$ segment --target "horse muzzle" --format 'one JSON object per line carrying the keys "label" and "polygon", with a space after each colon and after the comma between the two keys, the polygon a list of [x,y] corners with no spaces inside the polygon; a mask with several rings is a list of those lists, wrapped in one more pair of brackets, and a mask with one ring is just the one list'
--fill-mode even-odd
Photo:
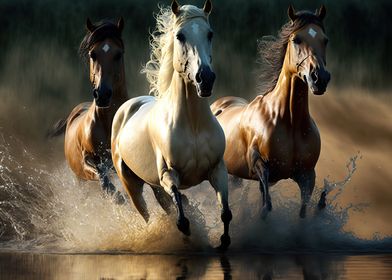
{"label": "horse muzzle", "polygon": [[196,84],[197,92],[200,97],[207,97],[211,96],[212,91],[214,83],[216,76],[209,66],[202,66],[197,73],[195,77],[196,79]]}
{"label": "horse muzzle", "polygon": [[101,86],[97,89],[94,89],[93,92],[94,99],[97,106],[102,108],[106,108],[110,106],[112,94],[112,90],[109,87],[105,86]]}
{"label": "horse muzzle", "polygon": [[331,78],[330,74],[327,70],[323,69],[319,69],[311,72],[309,76],[307,76],[307,80],[310,90],[316,95],[323,95],[325,92],[328,84]]}

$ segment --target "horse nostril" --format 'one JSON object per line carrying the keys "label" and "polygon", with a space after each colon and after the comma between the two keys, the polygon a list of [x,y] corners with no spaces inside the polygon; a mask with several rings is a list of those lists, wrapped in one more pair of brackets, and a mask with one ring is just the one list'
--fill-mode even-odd
{"label": "horse nostril", "polygon": [[200,72],[201,74],[200,70],[196,75],[195,79],[196,77],[196,81],[199,85],[202,81],[201,79],[201,75]]}
{"label": "horse nostril", "polygon": [[311,79],[316,83],[318,80],[318,75],[316,71],[313,71],[311,74]]}
{"label": "horse nostril", "polygon": [[93,91],[93,96],[96,100],[98,97],[98,91],[99,90],[95,89]]}

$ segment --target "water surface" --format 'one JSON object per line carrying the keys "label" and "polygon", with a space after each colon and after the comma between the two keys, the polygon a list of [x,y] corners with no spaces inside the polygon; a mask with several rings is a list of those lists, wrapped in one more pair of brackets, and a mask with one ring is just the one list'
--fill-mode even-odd
{"label": "water surface", "polygon": [[177,255],[93,254],[85,255],[69,254],[22,253],[4,252],[0,254],[0,279],[380,279],[392,279],[392,254],[374,255],[309,254],[255,254],[237,253],[225,255],[214,254],[210,255],[200,254],[187,255],[183,254]]}

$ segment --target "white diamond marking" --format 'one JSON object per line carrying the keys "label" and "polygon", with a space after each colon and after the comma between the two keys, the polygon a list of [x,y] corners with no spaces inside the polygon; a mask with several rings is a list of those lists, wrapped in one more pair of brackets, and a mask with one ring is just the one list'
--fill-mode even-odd
{"label": "white diamond marking", "polygon": [[110,47],[108,44],[105,44],[102,48],[102,50],[106,53],[109,51]]}
{"label": "white diamond marking", "polygon": [[315,37],[317,34],[317,32],[312,28],[310,28],[308,32],[308,33],[312,38],[316,38]]}

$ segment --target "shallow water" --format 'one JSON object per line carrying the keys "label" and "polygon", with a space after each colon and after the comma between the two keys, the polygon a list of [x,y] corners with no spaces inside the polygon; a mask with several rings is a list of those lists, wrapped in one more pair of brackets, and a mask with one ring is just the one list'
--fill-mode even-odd
{"label": "shallow water", "polygon": [[127,254],[119,255],[102,254],[80,255],[75,255],[28,253],[10,253],[2,252],[0,256],[0,279],[358,279],[392,279],[392,254],[382,255],[351,255],[329,254],[296,254],[264,255],[249,253],[243,253],[223,255],[131,255]]}
{"label": "shallow water", "polygon": [[[65,163],[53,166],[46,162],[41,162],[13,137],[0,134],[0,195],[0,249],[5,250],[39,251],[65,253],[125,252],[149,254],[211,253],[213,247],[217,246],[223,229],[216,197],[212,188],[207,182],[183,192],[190,202],[185,206],[185,212],[191,223],[191,237],[185,238],[176,228],[174,215],[167,216],[157,204],[149,187],[145,186],[145,196],[152,218],[147,225],[130,202],[120,206],[102,193],[96,182],[85,183],[77,181]],[[366,210],[368,205],[354,204],[344,207],[338,203],[340,195],[348,189],[348,183],[355,174],[360,155],[356,155],[348,160],[346,177],[336,182],[326,179],[323,186],[318,187],[313,196],[305,219],[299,219],[300,198],[288,192],[290,181],[282,181],[271,189],[273,210],[265,221],[260,219],[260,194],[256,183],[248,181],[230,183],[230,206],[234,216],[230,229],[232,244],[230,248],[231,252],[242,252],[246,251],[270,253],[295,252],[389,252],[392,248],[392,239],[389,235],[380,237],[376,232],[372,238],[362,239],[344,228],[352,212]],[[327,198],[328,206],[321,212],[317,210],[317,201],[323,189],[329,192]],[[117,187],[121,185],[117,180],[113,180]]]}

